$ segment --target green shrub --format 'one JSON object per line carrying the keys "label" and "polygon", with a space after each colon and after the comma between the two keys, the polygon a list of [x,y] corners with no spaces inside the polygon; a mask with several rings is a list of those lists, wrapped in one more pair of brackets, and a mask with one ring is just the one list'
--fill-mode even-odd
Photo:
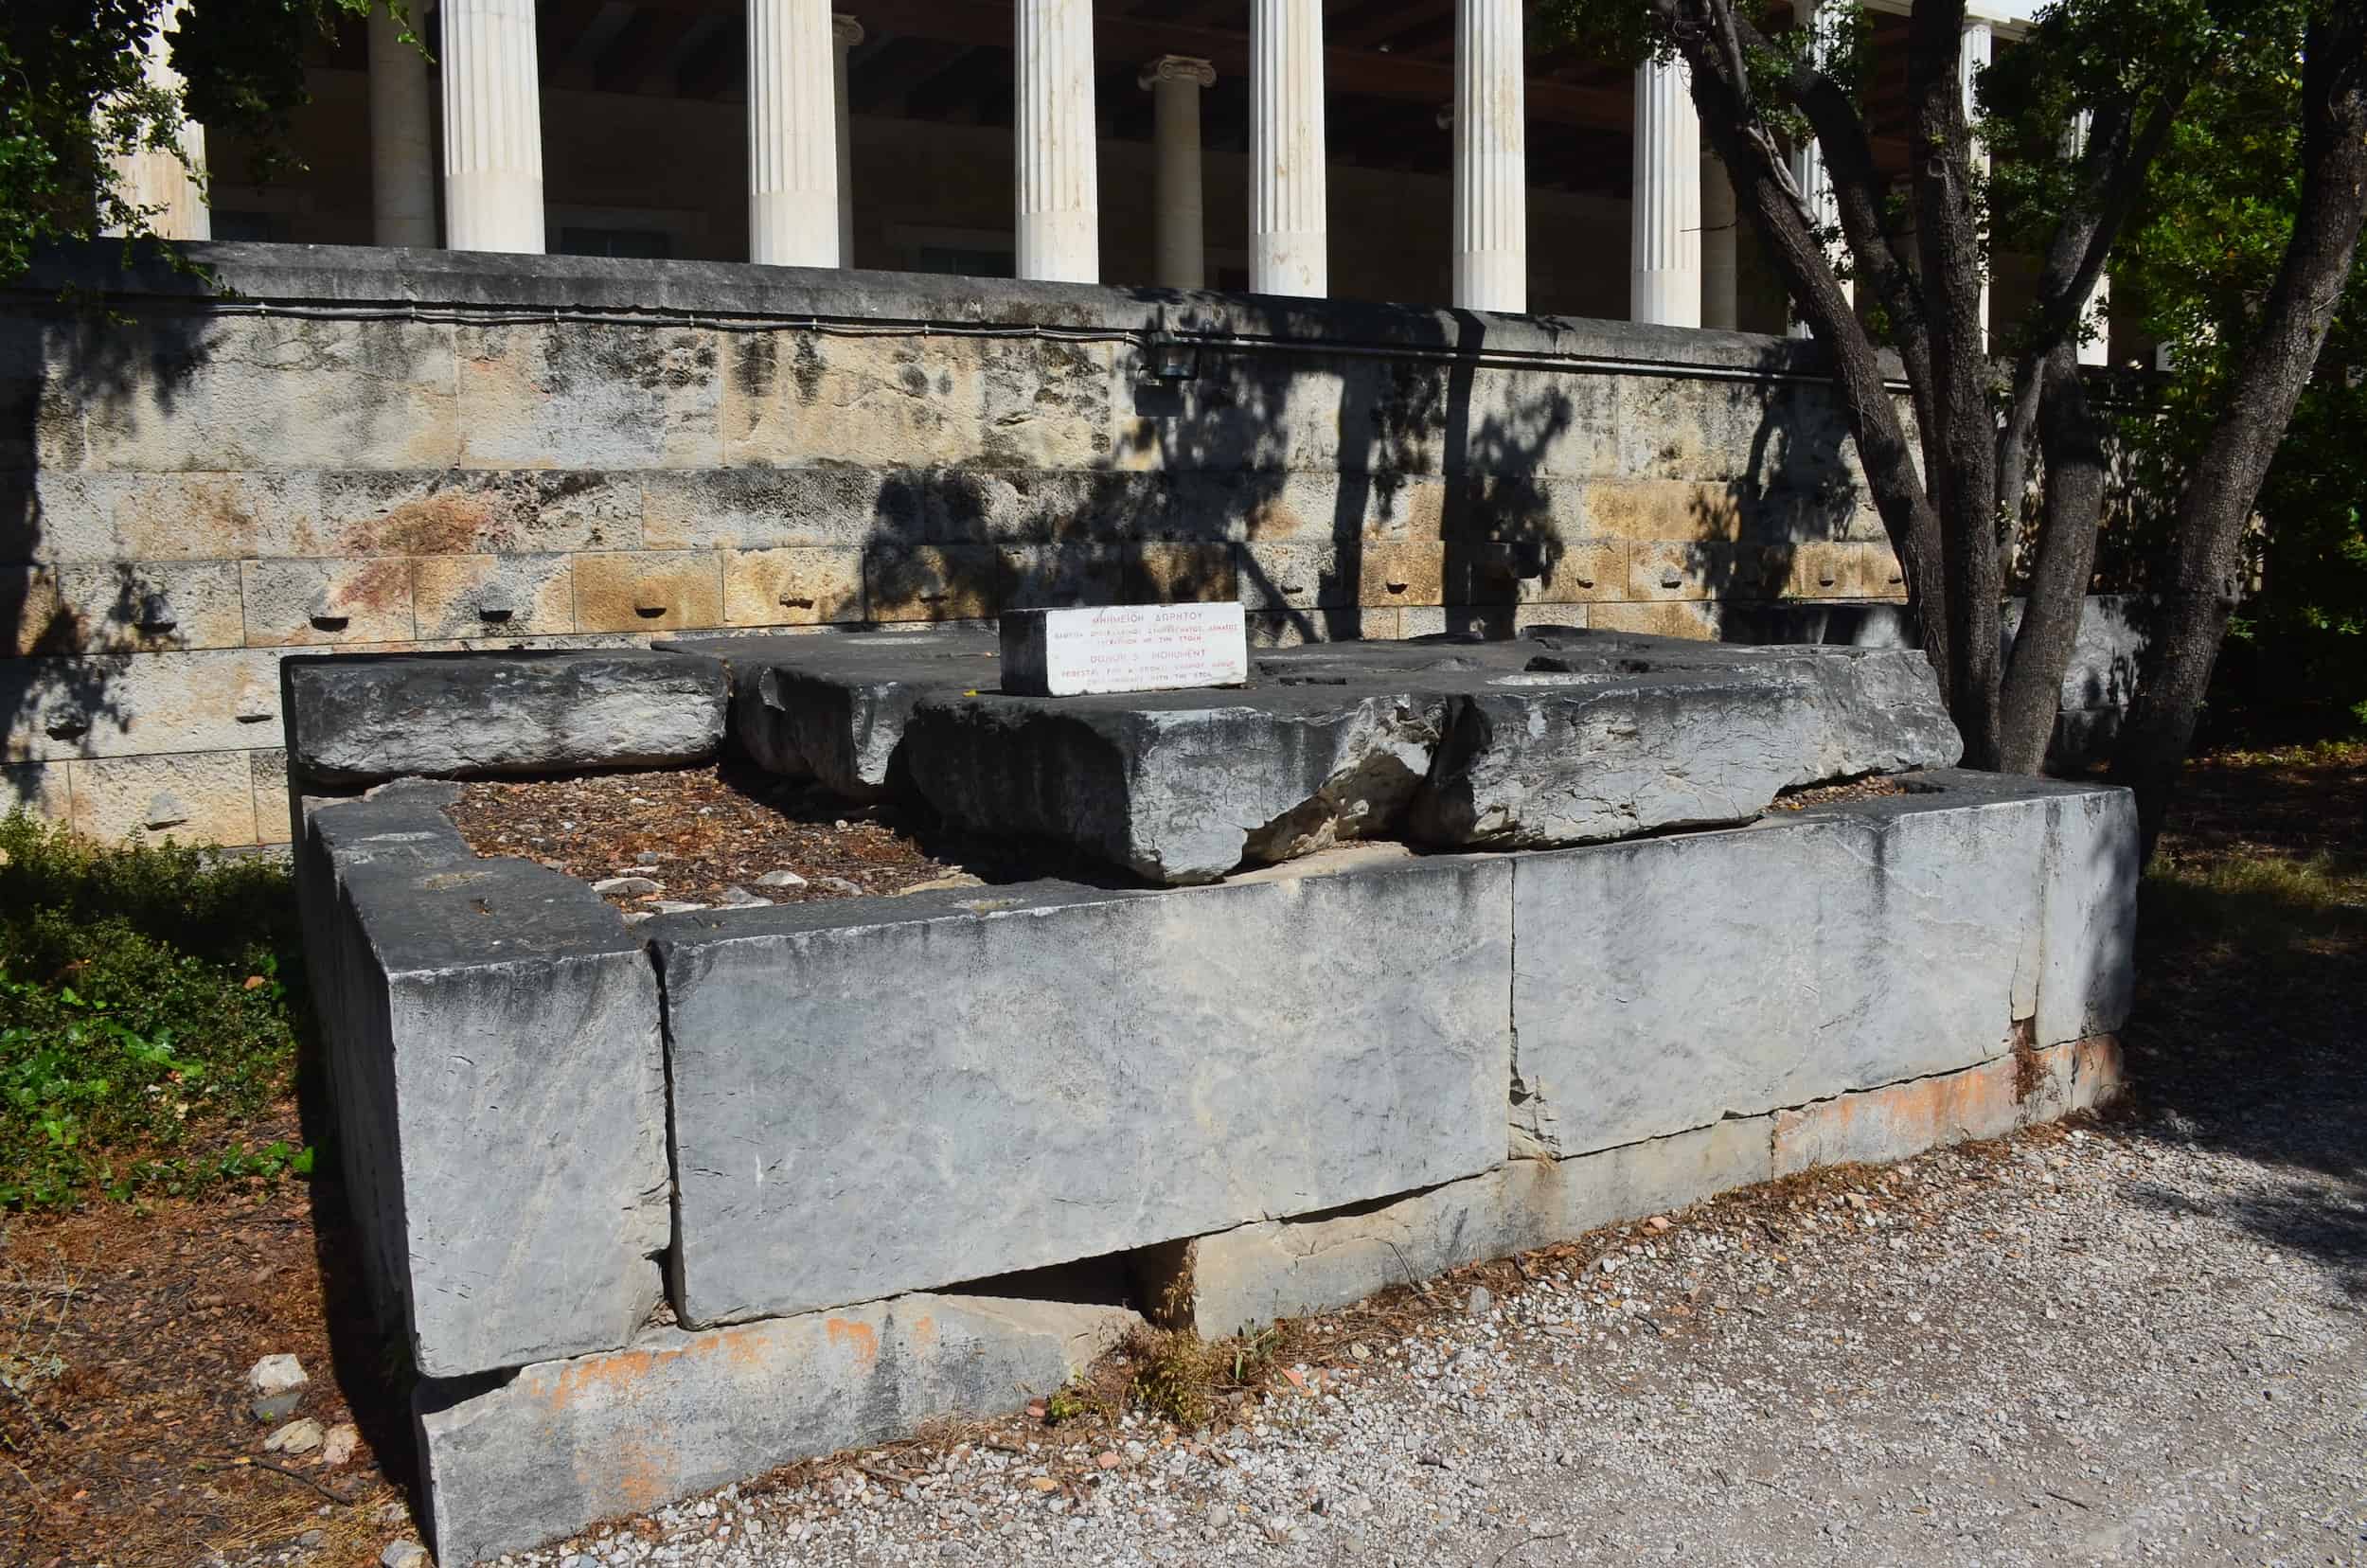
{"label": "green shrub", "polygon": [[62,1205],[90,1193],[186,1192],[221,1180],[309,1169],[311,1152],[277,1139],[253,1149],[238,1134],[291,1090],[303,1017],[296,973],[300,952],[291,882],[285,867],[258,858],[234,859],[173,844],[98,847],[18,811],[0,820],[0,1204]]}

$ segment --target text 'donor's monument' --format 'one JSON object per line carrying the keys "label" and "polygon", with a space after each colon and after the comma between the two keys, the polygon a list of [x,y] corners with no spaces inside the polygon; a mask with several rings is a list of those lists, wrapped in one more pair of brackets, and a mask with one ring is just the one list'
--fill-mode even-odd
{"label": "text 'donor's monument'", "polygon": [[1118,693],[1240,685],[1250,676],[1243,606],[1236,602],[1052,609],[1006,612],[1000,617],[1001,689],[1009,695],[1048,696]]}

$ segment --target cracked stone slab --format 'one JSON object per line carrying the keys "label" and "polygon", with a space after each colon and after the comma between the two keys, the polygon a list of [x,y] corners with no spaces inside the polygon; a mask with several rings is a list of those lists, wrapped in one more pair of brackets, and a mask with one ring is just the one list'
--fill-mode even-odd
{"label": "cracked stone slab", "polygon": [[724,734],[727,688],[723,668],[717,660],[628,648],[614,650],[292,657],[281,661],[282,707],[291,771],[299,776],[329,785],[372,784],[407,775],[457,776],[616,766],[667,766],[714,757]]}
{"label": "cracked stone slab", "polygon": [[414,1396],[427,1503],[440,1562],[458,1565],[538,1545],[621,1513],[636,1513],[793,1462],[904,1435],[937,1418],[991,1417],[1058,1389],[1141,1321],[1126,1309],[980,1296],[914,1294],[845,1309],[701,1332],[652,1327],[624,1349],[526,1365],[502,1379],[420,1384]]}
{"label": "cracked stone slab", "polygon": [[1474,1173],[1503,1158],[1509,1055],[1510,866],[1495,859],[1415,861],[1173,892],[1112,892],[1045,882],[650,920],[665,980],[679,1202],[673,1292],[683,1320],[697,1326],[825,1307],[1127,1250],[1243,1221],[1365,1201]]}
{"label": "cracked stone slab", "polygon": [[454,787],[408,785],[315,808],[309,818],[302,888],[339,1138],[375,1302],[425,1376],[451,1377],[623,1345],[658,1299],[670,1223],[659,995],[653,965],[601,899],[584,882],[521,859],[476,859],[443,812]]}
{"label": "cracked stone slab", "polygon": [[660,649],[712,657],[727,666],[731,686],[733,733],[758,766],[792,778],[815,778],[836,794],[866,804],[890,797],[901,771],[904,732],[916,704],[930,696],[957,697],[967,689],[991,689],[998,680],[997,639],[993,633],[966,632],[900,633],[673,639],[654,645]]}
{"label": "cracked stone slab", "polygon": [[1650,839],[1522,857],[1515,864],[1514,1126],[1544,1150],[1565,1155],[1618,1146],[1716,1121],[1996,1060],[2023,1037],[2043,1047],[2116,1028],[2125,1013],[2134,882],[2125,872],[2135,840],[2125,791],[1942,771],[1907,794],[1844,801],[1728,831]]}

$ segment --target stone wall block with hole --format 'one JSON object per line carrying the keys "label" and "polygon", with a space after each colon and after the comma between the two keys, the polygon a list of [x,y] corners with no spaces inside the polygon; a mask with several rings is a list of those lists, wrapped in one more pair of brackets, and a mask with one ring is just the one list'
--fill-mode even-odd
{"label": "stone wall block with hole", "polygon": [[857,1307],[702,1332],[651,1327],[623,1349],[525,1366],[493,1384],[421,1384],[414,1401],[422,1448],[426,1510],[441,1562],[464,1564],[542,1543],[624,1512],[638,1512],[801,1460],[904,1436],[934,1421],[991,1417],[1059,1389],[1141,1320],[1124,1309],[974,1295],[914,1295]]}
{"label": "stone wall block with hole", "polygon": [[858,622],[868,619],[863,599],[863,553],[858,547],[783,546],[754,549],[730,549],[723,552],[724,621],[727,625],[756,627]]}
{"label": "stone wall block with hole", "polygon": [[66,566],[59,571],[60,598],[79,636],[80,650],[96,652],[150,652],[240,647],[246,643],[240,564],[235,561],[156,561]]}
{"label": "stone wall block with hole", "polygon": [[722,556],[715,551],[649,552],[585,552],[574,557],[575,619],[578,632],[667,632],[712,628],[724,625]]}
{"label": "stone wall block with hole", "polygon": [[228,649],[169,652],[0,660],[0,709],[20,716],[0,751],[0,761],[25,761],[218,751],[242,751],[276,738],[279,713],[276,651]]}
{"label": "stone wall block with hole", "polygon": [[678,1180],[677,1309],[690,1325],[747,1320],[1096,1256],[1261,1218],[1323,1209],[1453,1180],[1489,1167],[1504,1156],[1511,869],[1499,862],[1403,862],[1349,874],[1289,876],[1176,894],[1107,893],[1058,882],[654,920],[645,926],[665,973]]}
{"label": "stone wall block with hole", "polygon": [[291,765],[302,779],[339,786],[366,785],[409,775],[464,776],[617,766],[658,766],[710,760],[721,745],[729,684],[720,662],[693,654],[624,650],[370,657],[294,657],[280,668]]}
{"label": "stone wall block with hole", "polygon": [[243,561],[240,564],[247,644],[257,648],[311,647],[412,641],[418,632],[413,605],[411,562],[401,559],[381,559]]}
{"label": "stone wall block with hole", "polygon": [[308,820],[307,907],[329,909],[331,957],[325,975],[332,1082],[356,1210],[383,1305],[396,1309],[421,1375],[450,1379],[626,1345],[657,1300],[669,1227],[665,1077],[656,973],[639,944],[588,884],[521,859],[475,859],[440,810],[455,789],[414,786],[363,800],[319,804]]}
{"label": "stone wall block with hole", "polygon": [[571,633],[575,625],[574,557],[566,554],[464,555],[422,558],[412,561],[414,604],[419,637],[430,639]]}
{"label": "stone wall block with hole", "polygon": [[992,616],[999,612],[1004,565],[995,547],[982,543],[935,546],[879,546],[865,551],[864,573],[866,606],[872,619],[882,622],[970,620]]}

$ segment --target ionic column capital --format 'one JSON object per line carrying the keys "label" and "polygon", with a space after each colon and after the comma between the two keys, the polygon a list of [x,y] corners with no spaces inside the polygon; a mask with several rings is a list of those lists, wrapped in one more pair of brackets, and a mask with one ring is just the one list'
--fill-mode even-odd
{"label": "ionic column capital", "polygon": [[1214,85],[1217,74],[1211,62],[1194,57],[1170,54],[1158,57],[1145,64],[1138,78],[1138,85],[1147,91],[1160,82],[1184,82],[1204,89]]}
{"label": "ionic column capital", "polygon": [[856,16],[845,13],[833,13],[831,20],[831,34],[834,46],[840,49],[849,48],[863,42],[866,35],[863,25]]}

